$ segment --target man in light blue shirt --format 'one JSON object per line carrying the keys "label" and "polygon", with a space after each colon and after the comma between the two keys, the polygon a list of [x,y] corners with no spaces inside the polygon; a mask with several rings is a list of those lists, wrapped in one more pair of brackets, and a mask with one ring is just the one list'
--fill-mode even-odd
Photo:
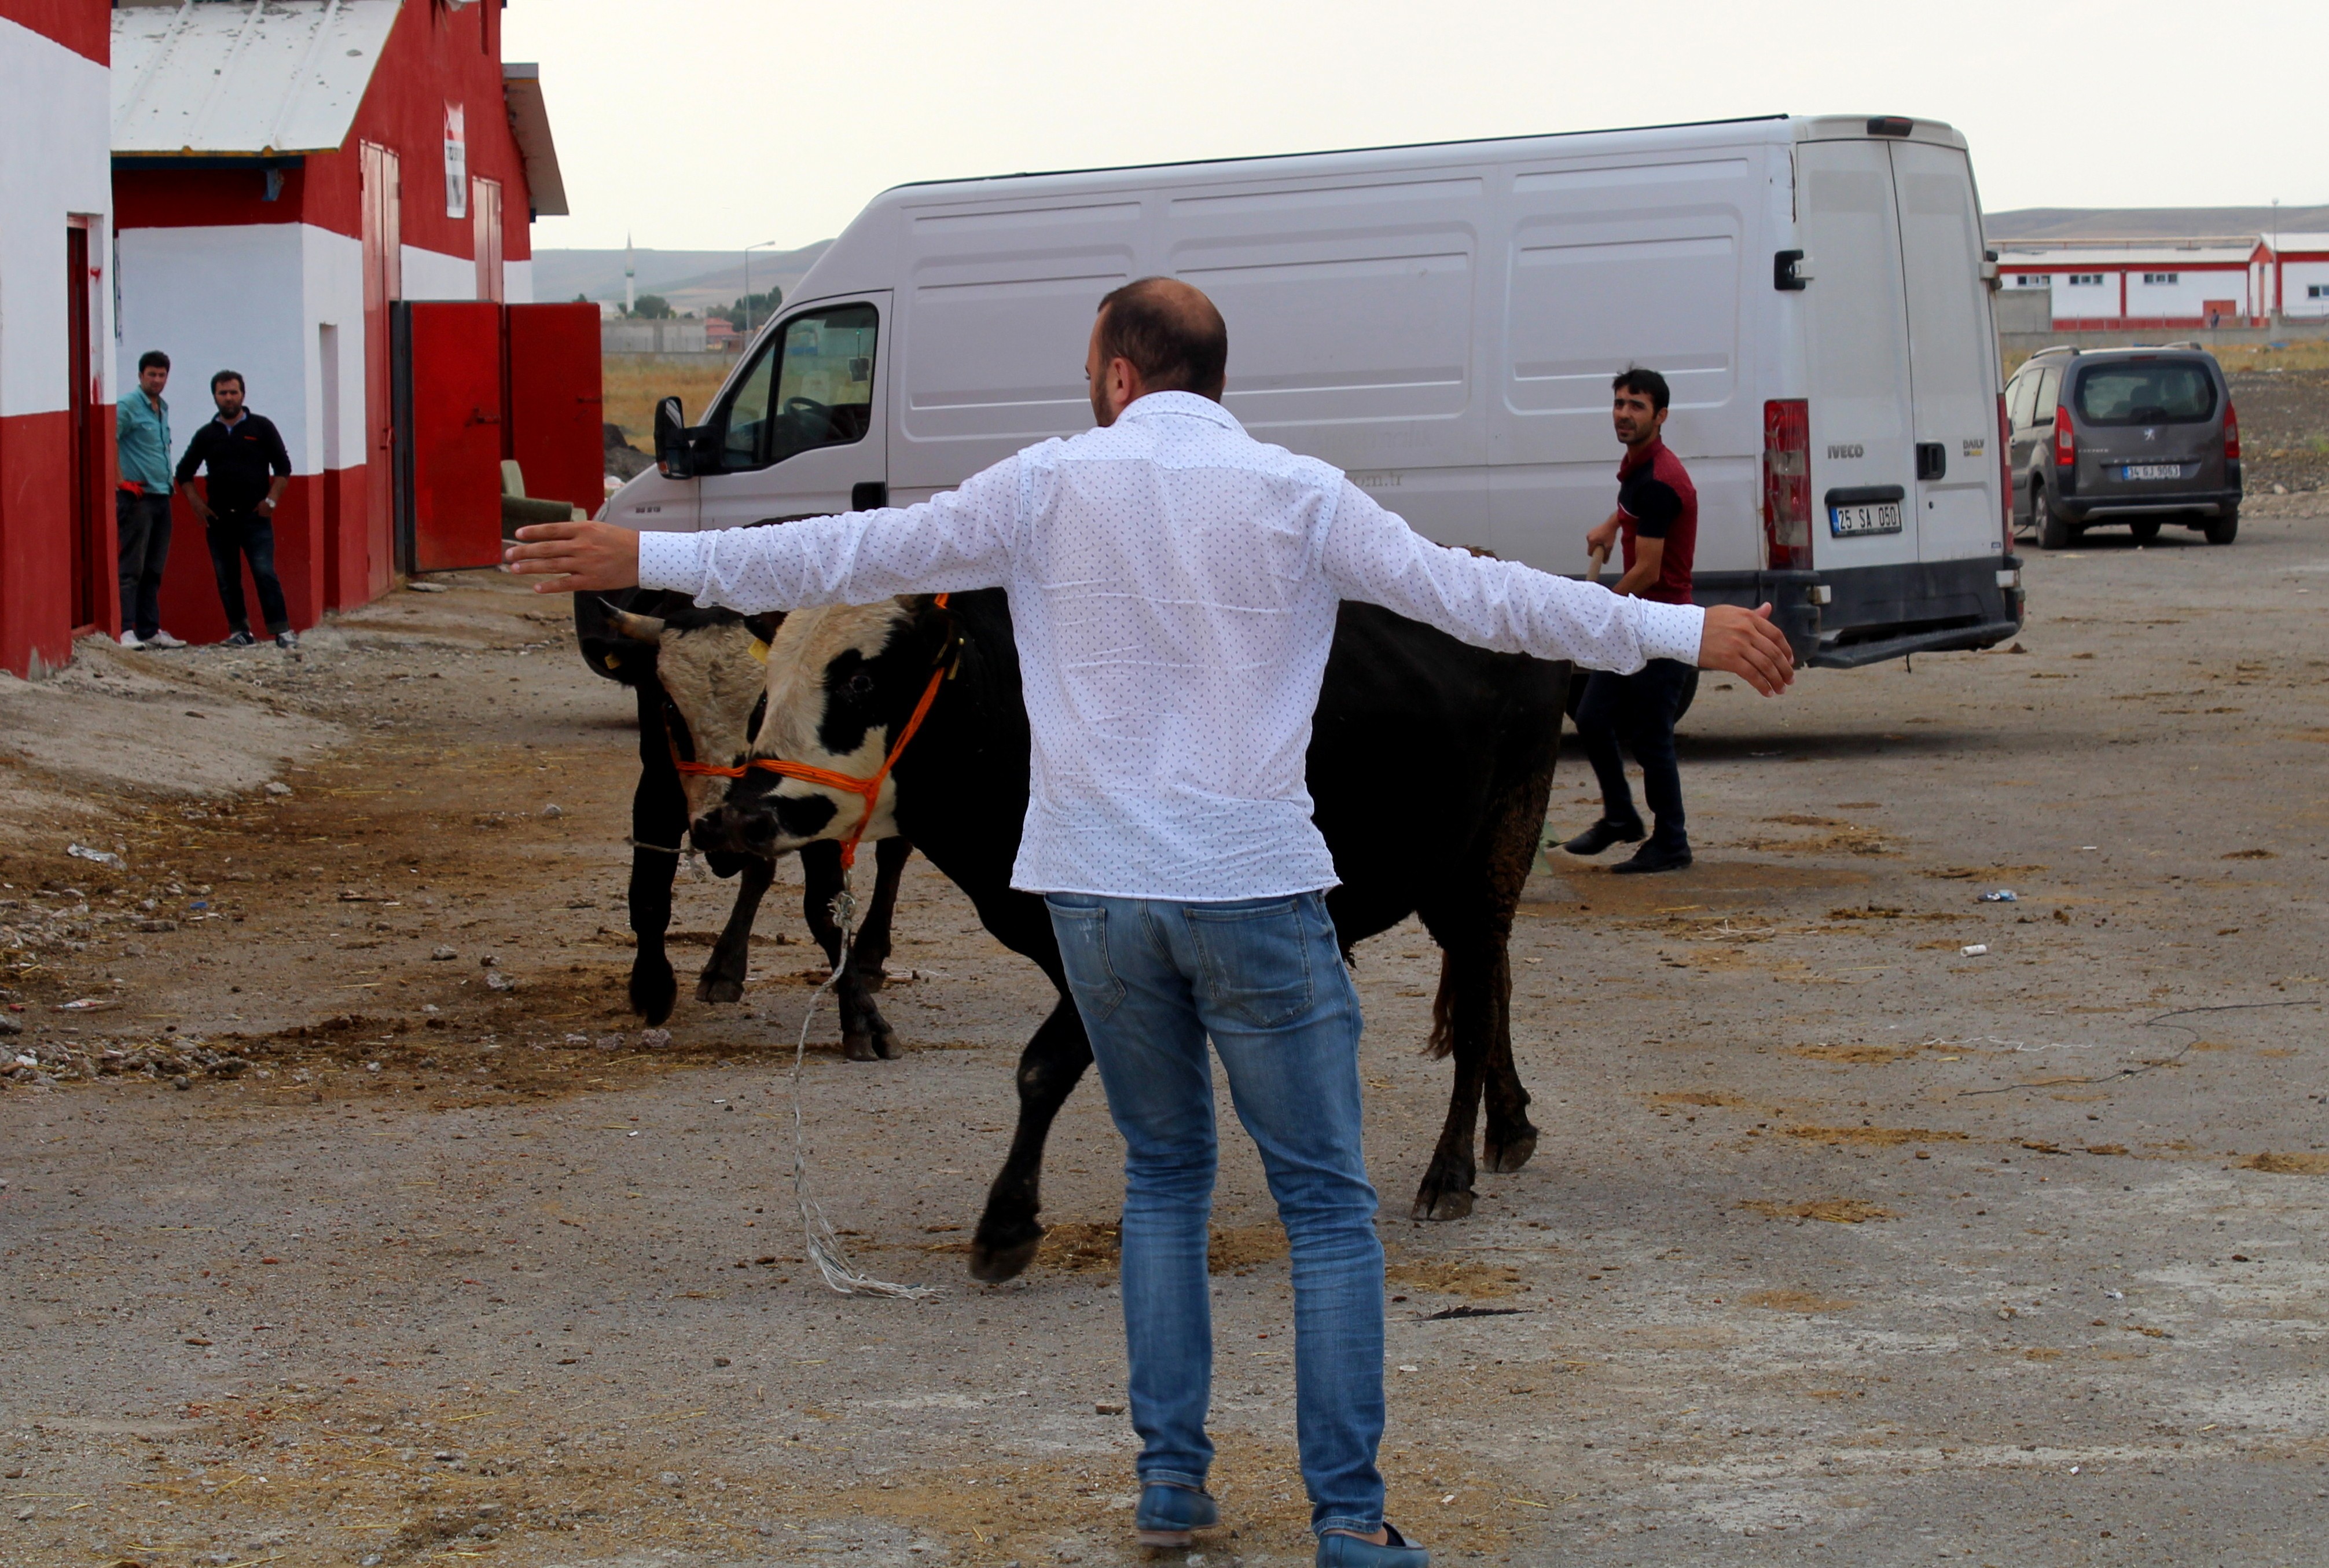
{"label": "man in light blue shirt", "polygon": [[168,405],[162,395],[169,376],[170,360],[162,351],[149,350],[140,355],[137,392],[117,403],[118,582],[121,605],[120,643],[126,647],[173,648],[184,645],[159,626],[158,593],[171,543],[172,465]]}

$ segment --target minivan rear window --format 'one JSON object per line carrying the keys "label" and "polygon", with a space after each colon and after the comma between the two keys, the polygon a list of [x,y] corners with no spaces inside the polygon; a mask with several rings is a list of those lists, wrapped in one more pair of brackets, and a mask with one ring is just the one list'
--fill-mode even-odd
{"label": "minivan rear window", "polygon": [[2089,366],[2081,373],[2076,393],[2078,412],[2084,421],[2100,426],[2199,422],[2211,419],[2217,400],[2213,380],[2204,364],[2191,361],[2147,361]]}

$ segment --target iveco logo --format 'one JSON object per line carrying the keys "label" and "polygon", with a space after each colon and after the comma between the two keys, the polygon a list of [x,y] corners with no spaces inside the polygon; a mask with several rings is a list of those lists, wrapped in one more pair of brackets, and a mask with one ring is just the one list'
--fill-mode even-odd
{"label": "iveco logo", "polygon": [[1827,446],[1826,456],[1831,460],[1857,459],[1864,457],[1864,445],[1858,443],[1831,444]]}

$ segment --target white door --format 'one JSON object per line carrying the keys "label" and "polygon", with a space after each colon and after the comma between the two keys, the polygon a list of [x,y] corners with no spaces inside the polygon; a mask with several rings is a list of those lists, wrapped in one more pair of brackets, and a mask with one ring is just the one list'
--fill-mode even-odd
{"label": "white door", "polygon": [[1920,476],[1914,487],[1919,560],[1933,562],[1997,553],[2002,547],[1994,341],[1986,285],[1981,277],[1984,245],[1966,156],[1956,148],[1900,141],[1890,146],[1899,203],[1902,260],[1907,295],[1911,401]]}
{"label": "white door", "polygon": [[[1797,223],[1812,279],[1806,289],[1813,563],[1820,571],[1905,564],[1919,560],[1912,425],[1908,322],[1891,164],[1884,143],[1864,140],[1804,141],[1796,146]],[[1897,520],[1880,509],[1888,504],[1898,507]]]}
{"label": "white door", "polygon": [[888,291],[822,301],[795,310],[762,340],[745,373],[733,379],[704,422],[713,429],[721,470],[698,478],[699,527],[705,530],[839,513],[877,502],[873,486],[886,486],[886,423],[882,390],[886,374]]}

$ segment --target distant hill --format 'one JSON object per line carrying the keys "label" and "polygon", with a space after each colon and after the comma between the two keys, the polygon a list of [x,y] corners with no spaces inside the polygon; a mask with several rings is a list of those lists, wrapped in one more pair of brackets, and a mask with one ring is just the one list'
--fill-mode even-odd
{"label": "distant hill", "polygon": [[[735,250],[662,250],[641,248],[635,251],[636,292],[661,295],[681,312],[728,306],[745,293],[745,261]],[[533,254],[534,295],[541,301],[566,301],[581,295],[593,300],[620,302],[624,297],[624,250],[536,250]],[[815,260],[832,244],[826,240],[795,250],[754,250],[750,260],[750,284],[755,293],[775,287],[789,294]]]}
{"label": "distant hill", "polygon": [[2156,208],[2111,209],[2032,208],[1985,213],[1985,232],[1993,240],[2027,241],[2054,239],[2113,238],[2166,239],[2268,233],[2277,225],[2281,231],[2313,232],[2329,231],[2329,205],[2283,206],[2276,213],[2271,207]]}

